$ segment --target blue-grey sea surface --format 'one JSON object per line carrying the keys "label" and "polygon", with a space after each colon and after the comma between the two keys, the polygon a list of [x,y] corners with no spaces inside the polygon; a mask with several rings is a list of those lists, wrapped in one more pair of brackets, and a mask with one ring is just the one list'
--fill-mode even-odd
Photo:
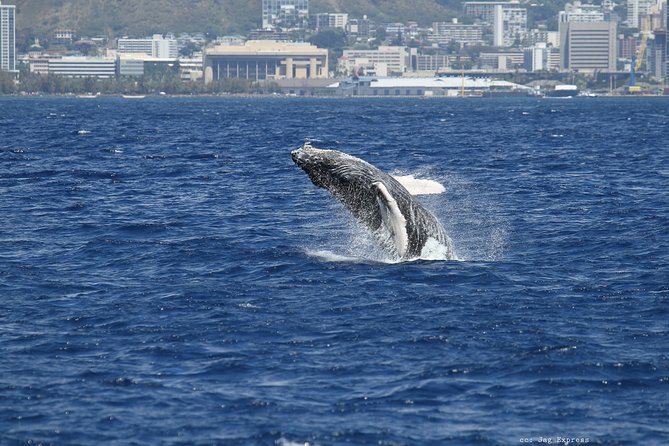
{"label": "blue-grey sea surface", "polygon": [[[669,102],[668,98],[381,100],[221,98],[45,98],[0,98],[0,445],[92,445],[518,445],[530,442],[617,445],[668,445],[669,441]],[[290,158],[290,151],[309,139],[315,147],[343,150],[394,174],[438,181],[447,192],[418,197],[440,220],[453,241],[459,261],[390,262],[328,191],[316,188]]]}

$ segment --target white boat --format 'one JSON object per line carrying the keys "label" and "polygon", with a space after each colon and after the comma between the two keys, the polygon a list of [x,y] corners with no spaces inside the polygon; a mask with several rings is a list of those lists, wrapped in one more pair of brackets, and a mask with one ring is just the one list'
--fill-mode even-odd
{"label": "white boat", "polygon": [[554,90],[549,90],[545,92],[545,96],[550,97],[573,97],[578,96],[579,93],[578,86],[574,85],[566,84],[561,85],[556,85]]}

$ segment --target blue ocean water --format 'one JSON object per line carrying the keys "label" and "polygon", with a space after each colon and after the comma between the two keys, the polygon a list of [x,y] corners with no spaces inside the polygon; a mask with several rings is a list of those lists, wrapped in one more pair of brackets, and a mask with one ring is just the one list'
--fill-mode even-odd
{"label": "blue ocean water", "polygon": [[[0,444],[345,445],[500,445],[553,443],[623,445],[669,445],[669,99],[653,98],[390,100],[184,98],[123,99],[0,98]],[[290,158],[290,151],[305,141],[358,156],[389,172],[439,181],[447,192],[419,198],[438,216],[452,239],[460,260],[388,263],[346,212],[326,191],[316,188]]]}

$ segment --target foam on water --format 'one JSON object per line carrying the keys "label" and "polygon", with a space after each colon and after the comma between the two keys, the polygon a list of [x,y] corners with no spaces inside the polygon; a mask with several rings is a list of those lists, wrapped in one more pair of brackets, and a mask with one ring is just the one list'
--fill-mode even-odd
{"label": "foam on water", "polygon": [[358,263],[365,258],[360,257],[350,256],[335,253],[335,252],[323,249],[315,250],[305,249],[305,253],[310,257],[313,257],[327,262],[331,262],[335,263],[339,262],[346,263]]}
{"label": "foam on water", "polygon": [[432,260],[436,261],[445,260],[460,260],[457,255],[451,252],[448,247],[431,237],[430,237],[424,245],[420,255],[419,260]]}

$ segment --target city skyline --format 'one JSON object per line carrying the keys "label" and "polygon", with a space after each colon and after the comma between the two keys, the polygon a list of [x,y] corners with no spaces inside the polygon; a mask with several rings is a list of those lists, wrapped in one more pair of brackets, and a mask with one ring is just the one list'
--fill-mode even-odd
{"label": "city skyline", "polygon": [[[45,49],[35,43],[30,51],[22,54],[18,60],[29,73],[110,77],[109,64],[114,60],[114,77],[141,76],[156,70],[147,65],[165,64],[179,69],[181,80],[188,81],[225,78],[236,78],[254,81],[266,79],[281,80],[355,76],[408,76],[449,74],[462,71],[488,73],[582,73],[592,76],[598,73],[632,73],[631,86],[637,73],[660,80],[667,76],[667,56],[666,33],[656,27],[669,21],[665,7],[660,21],[657,8],[650,7],[642,14],[644,29],[634,34],[618,34],[624,27],[609,1],[598,5],[579,2],[568,3],[556,15],[554,29],[530,26],[527,6],[516,1],[466,2],[462,5],[462,22],[457,16],[447,21],[435,21],[424,27],[413,21],[384,23],[346,13],[311,13],[307,0],[264,0],[257,16],[268,20],[266,28],[251,31],[245,36],[222,36],[214,41],[204,35],[155,34],[148,37],[124,37],[117,39],[86,38],[73,29],[61,28],[55,30],[50,46]],[[319,60],[316,70],[312,60],[299,69],[296,60],[280,54],[308,41],[327,53],[324,64]],[[252,64],[238,57],[254,49],[253,41],[268,41],[263,47],[265,57],[278,57],[280,69],[267,59],[259,59]],[[233,55],[224,65],[210,63],[216,52]],[[79,53],[81,41],[91,49],[86,53]]]}

